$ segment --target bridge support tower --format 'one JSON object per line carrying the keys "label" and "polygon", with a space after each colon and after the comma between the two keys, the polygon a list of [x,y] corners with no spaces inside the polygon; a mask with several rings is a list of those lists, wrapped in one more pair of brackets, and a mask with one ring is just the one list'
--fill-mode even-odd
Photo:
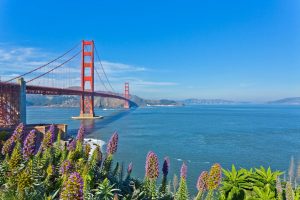
{"label": "bridge support tower", "polygon": [[18,84],[20,85],[19,98],[19,102],[20,118],[20,122],[22,122],[25,126],[26,124],[26,83],[23,78],[19,78],[21,79],[18,79]]}
{"label": "bridge support tower", "polygon": [[83,93],[80,98],[80,115],[77,117],[71,117],[74,119],[93,119],[102,118],[99,116],[95,116],[94,109],[94,95],[88,95],[84,94],[84,92],[94,92],[94,40],[88,41],[83,40],[82,43],[82,52],[81,73],[81,89]]}
{"label": "bridge support tower", "polygon": [[129,89],[129,83],[127,82],[125,82],[124,91],[124,96],[127,100],[128,98],[128,102],[126,99],[124,103],[124,108],[127,109],[131,108],[130,107],[129,98],[130,100]]}

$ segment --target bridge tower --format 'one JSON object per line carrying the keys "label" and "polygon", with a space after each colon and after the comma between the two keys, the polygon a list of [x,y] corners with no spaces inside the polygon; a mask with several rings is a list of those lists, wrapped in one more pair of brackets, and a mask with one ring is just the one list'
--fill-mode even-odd
{"label": "bridge tower", "polygon": [[100,118],[99,116],[95,116],[94,109],[94,94],[90,95],[83,93],[86,92],[94,92],[94,40],[88,41],[83,40],[82,43],[82,50],[81,71],[81,89],[83,92],[80,99],[80,116],[78,117],[72,117],[75,119],[87,119]]}
{"label": "bridge tower", "polygon": [[[129,100],[130,99],[129,90],[129,83],[127,82],[125,82],[124,91],[124,97]],[[127,109],[129,109],[130,108],[129,101],[127,101],[125,100],[124,104],[124,108]]]}

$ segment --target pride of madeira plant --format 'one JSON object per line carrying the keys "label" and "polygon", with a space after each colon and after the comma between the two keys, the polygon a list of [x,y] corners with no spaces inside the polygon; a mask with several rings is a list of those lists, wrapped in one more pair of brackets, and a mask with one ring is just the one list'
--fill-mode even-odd
{"label": "pride of madeira plant", "polygon": [[263,168],[251,169],[237,169],[233,165],[231,170],[222,169],[220,164],[213,164],[210,170],[201,172],[196,185],[198,192],[193,196],[188,190],[187,164],[183,162],[180,172],[180,180],[175,174],[172,189],[168,178],[170,167],[170,159],[165,157],[160,171],[159,158],[152,150],[146,155],[145,176],[144,180],[132,178],[133,165],[130,161],[126,171],[123,165],[113,161],[118,148],[119,137],[117,132],[113,133],[107,145],[106,151],[102,153],[102,147],[84,142],[85,132],[83,126],[79,128],[77,136],[69,143],[61,139],[61,134],[55,130],[55,126],[51,125],[44,135],[41,141],[37,138],[37,131],[33,130],[26,132],[23,124],[19,124],[8,140],[0,142],[1,151],[0,162],[0,200],[50,200],[54,199],[69,200],[108,200],[112,199],[137,200],[186,200],[190,199],[197,200],[247,200],[263,199],[274,200],[300,200],[300,189],[295,183],[291,172],[288,182],[282,182],[280,178],[281,172]]}

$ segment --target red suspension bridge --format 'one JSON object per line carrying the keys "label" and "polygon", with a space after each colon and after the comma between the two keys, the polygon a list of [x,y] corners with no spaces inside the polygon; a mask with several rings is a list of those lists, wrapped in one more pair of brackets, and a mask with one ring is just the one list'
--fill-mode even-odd
{"label": "red suspension bridge", "polygon": [[[79,116],[73,118],[84,119],[88,119],[99,118],[95,115],[94,108],[94,97],[102,97],[113,98],[121,100],[124,102],[124,108],[129,109],[131,104],[129,92],[129,83],[126,82],[124,88],[124,94],[116,93],[113,88],[104,69],[95,45],[93,41],[82,41],[81,45],[78,44],[58,57],[45,64],[39,66],[34,69],[5,81],[0,81],[0,127],[11,127],[21,122],[26,123],[26,94],[59,95],[75,95],[80,96],[80,112]],[[78,67],[78,61],[81,61],[80,67]],[[97,68],[102,68],[99,72]],[[80,74],[80,79],[78,78],[78,74]],[[97,79],[94,78],[96,73]],[[76,85],[79,81],[80,85]],[[17,80],[17,83],[12,82]],[[96,57],[97,62],[94,61]]]}

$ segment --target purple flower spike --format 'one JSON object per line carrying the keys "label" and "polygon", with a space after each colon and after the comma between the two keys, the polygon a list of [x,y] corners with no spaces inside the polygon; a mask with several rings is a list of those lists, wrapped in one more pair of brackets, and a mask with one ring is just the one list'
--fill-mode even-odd
{"label": "purple flower spike", "polygon": [[69,173],[72,167],[71,162],[69,160],[65,160],[61,165],[60,169],[60,173],[63,174]]}
{"label": "purple flower spike", "polygon": [[166,176],[168,175],[168,173],[170,165],[170,161],[168,157],[165,157],[164,160],[162,171],[163,171],[163,175]]}
{"label": "purple flower spike", "polygon": [[18,141],[16,140],[21,140],[23,136],[24,127],[23,123],[20,123],[16,128],[14,131],[13,135],[11,136],[14,142]]}
{"label": "purple flower spike", "polygon": [[23,137],[24,126],[23,123],[20,123],[16,128],[11,136],[4,144],[2,148],[2,152],[0,153],[4,154],[2,155],[9,154],[11,153],[14,146],[17,140],[21,141]]}
{"label": "purple flower spike", "polygon": [[127,174],[131,174],[133,167],[132,161],[128,166],[127,172],[129,173]]}
{"label": "purple flower spike", "polygon": [[145,165],[146,173],[146,177],[148,177],[150,179],[154,179],[154,180],[158,178],[159,174],[159,165],[157,156],[154,152],[150,151],[147,155],[146,162],[146,167]]}
{"label": "purple flower spike", "polygon": [[180,173],[181,171],[181,178],[186,179],[187,173],[187,165],[183,162],[181,169]]}
{"label": "purple flower spike", "polygon": [[48,130],[48,131],[51,135],[51,138],[50,143],[52,144],[55,140],[55,128],[54,124],[51,124]]}
{"label": "purple flower spike", "polygon": [[81,125],[78,131],[77,136],[77,141],[83,142],[84,138],[84,129],[83,125]]}
{"label": "purple flower spike", "polygon": [[9,138],[4,144],[2,148],[2,152],[1,150],[2,155],[10,154],[11,153],[13,148],[14,142],[12,138]]}
{"label": "purple flower spike", "polygon": [[27,136],[24,142],[23,152],[23,156],[25,160],[29,159],[33,154],[34,156],[35,146],[35,139],[36,135],[35,134],[35,130],[31,130],[29,134]]}
{"label": "purple flower spike", "polygon": [[69,143],[68,148],[69,151],[74,151],[76,148],[76,139],[74,139]]}
{"label": "purple flower spike", "polygon": [[61,199],[66,200],[72,200],[70,199],[78,200],[82,200],[84,199],[83,190],[83,180],[79,173],[77,172],[73,172],[69,177],[64,186],[62,190],[61,197]]}
{"label": "purple flower spike", "polygon": [[198,191],[203,192],[207,190],[207,183],[208,177],[208,173],[207,171],[203,171],[200,175],[197,182],[197,187]]}
{"label": "purple flower spike", "polygon": [[110,139],[108,144],[107,147],[107,153],[109,154],[113,154],[117,151],[118,141],[118,136],[117,132],[115,132]]}

